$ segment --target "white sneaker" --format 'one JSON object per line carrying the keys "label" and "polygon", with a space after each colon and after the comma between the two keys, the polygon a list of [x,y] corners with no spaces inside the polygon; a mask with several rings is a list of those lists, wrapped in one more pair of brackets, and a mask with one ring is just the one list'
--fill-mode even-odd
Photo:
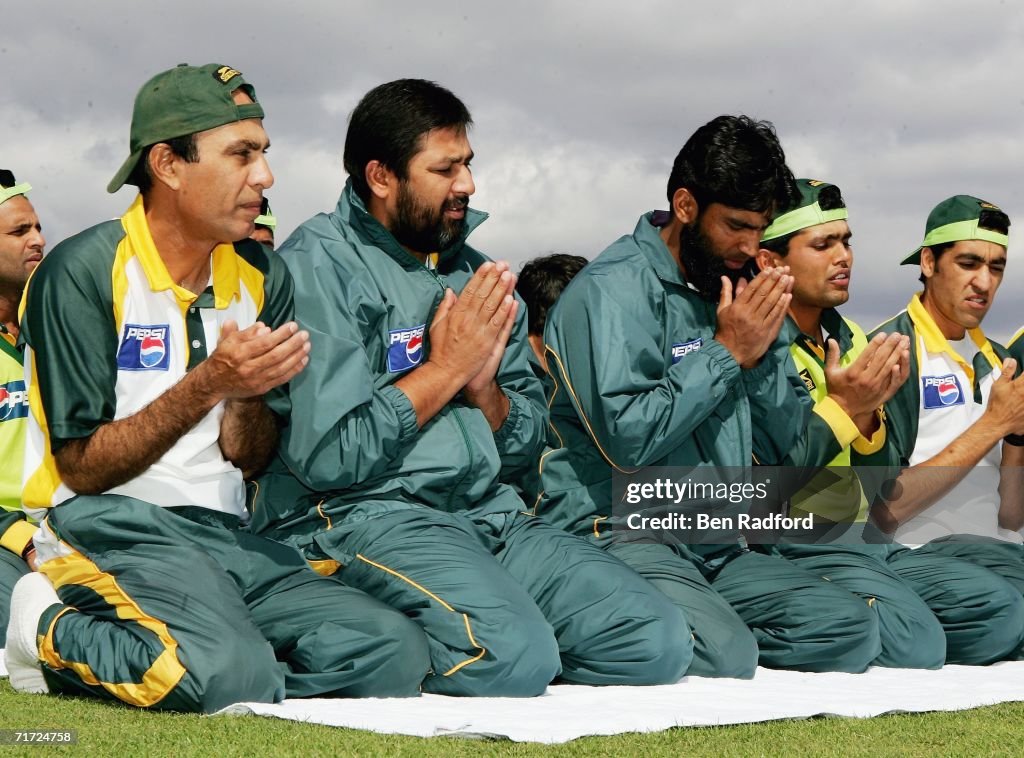
{"label": "white sneaker", "polygon": [[11,686],[18,692],[45,694],[49,689],[43,677],[37,641],[39,622],[44,611],[54,604],[61,602],[49,579],[43,574],[32,572],[21,577],[15,585],[11,596],[10,619],[7,630],[5,660]]}

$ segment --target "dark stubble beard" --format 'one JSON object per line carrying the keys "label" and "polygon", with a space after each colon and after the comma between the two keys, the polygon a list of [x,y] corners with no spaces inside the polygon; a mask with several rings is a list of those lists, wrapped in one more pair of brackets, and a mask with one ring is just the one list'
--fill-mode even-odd
{"label": "dark stubble beard", "polygon": [[[446,201],[440,208],[430,208],[419,200],[406,182],[402,181],[399,186],[397,201],[397,214],[389,229],[398,242],[407,248],[424,254],[444,251],[462,236],[466,219],[445,219],[444,214],[445,210],[452,202]],[[468,204],[468,199],[461,199],[458,203],[461,208]]]}
{"label": "dark stubble beard", "polygon": [[722,286],[721,277],[726,275],[735,286],[741,277],[749,282],[757,273],[756,262],[752,259],[746,263],[742,269],[735,270],[727,267],[722,257],[715,252],[713,244],[703,232],[699,220],[681,229],[680,233],[680,259],[683,265],[687,282],[693,285],[701,297],[716,304],[720,298]]}

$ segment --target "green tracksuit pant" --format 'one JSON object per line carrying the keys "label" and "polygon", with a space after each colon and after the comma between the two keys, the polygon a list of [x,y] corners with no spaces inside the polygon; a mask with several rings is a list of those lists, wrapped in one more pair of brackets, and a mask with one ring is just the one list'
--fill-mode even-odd
{"label": "green tracksuit pant", "polygon": [[[872,664],[886,667],[935,669],[941,667],[946,659],[946,635],[940,621],[925,602],[900,575],[885,562],[889,547],[882,545],[825,544],[820,545],[783,543],[775,546],[775,552],[801,568],[817,575],[865,599],[878,617],[882,651]],[[956,640],[955,630],[951,631]]]}
{"label": "green tracksuit pant", "polygon": [[331,503],[329,527],[313,537],[323,555],[341,564],[336,576],[408,615],[422,627],[429,641],[433,674],[424,682],[423,691],[448,695],[531,696],[540,694],[552,680],[589,685],[673,683],[684,675],[692,657],[692,637],[683,613],[629,568],[603,551],[537,518],[521,513],[522,502],[508,486],[498,485],[473,510],[451,514],[406,501],[361,501],[349,507]]}
{"label": "green tracksuit pant", "polygon": [[17,555],[0,547],[0,649],[4,648],[6,640],[6,632],[9,619],[10,598],[14,585],[20,577],[29,572],[27,564]]}
{"label": "green tracksuit pant", "polygon": [[913,550],[898,545],[888,558],[888,564],[922,596],[939,618],[947,632],[947,661],[953,663],[984,664],[1008,658],[1018,659],[1024,656],[1024,556],[1024,547],[1011,543],[964,536],[950,541],[942,540],[929,543]]}
{"label": "green tracksuit pant", "polygon": [[713,569],[685,546],[633,542],[615,538],[617,533],[610,531],[597,537],[597,542],[639,572],[685,612],[695,636],[695,657],[689,673],[706,676],[751,677],[758,662],[765,667],[817,672],[824,671],[859,672],[865,670],[881,649],[876,616],[863,600],[775,556],[748,550],[738,551]]}
{"label": "green tracksuit pant", "polygon": [[171,710],[211,712],[238,701],[275,702],[287,696],[415,696],[429,665],[426,640],[415,624],[383,604],[332,579],[317,575],[294,549],[238,530],[236,518],[194,507],[165,509],[127,497],[105,495],[77,497],[51,510],[37,544],[45,560],[39,569],[52,581],[62,602],[45,610],[39,627],[42,668],[51,691],[114,698],[139,706]]}

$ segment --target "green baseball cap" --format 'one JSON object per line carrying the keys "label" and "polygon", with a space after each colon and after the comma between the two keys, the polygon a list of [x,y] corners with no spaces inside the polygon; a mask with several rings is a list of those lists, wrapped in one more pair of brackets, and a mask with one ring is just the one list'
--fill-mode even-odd
{"label": "green baseball cap", "polygon": [[844,220],[849,217],[846,207],[824,210],[820,207],[819,198],[823,189],[836,186],[819,180],[809,179],[797,179],[796,184],[799,194],[799,200],[797,204],[777,214],[762,235],[762,242],[783,237],[809,227],[837,220]]}
{"label": "green baseball cap", "polygon": [[264,196],[262,201],[260,214],[254,221],[255,225],[267,227],[272,230],[276,229],[277,223],[277,219],[272,213],[268,198]]}
{"label": "green baseball cap", "polygon": [[[196,133],[248,118],[264,118],[264,111],[256,99],[254,88],[246,82],[238,70],[219,64],[208,64],[197,67],[186,64],[180,65],[156,75],[143,85],[135,99],[130,134],[130,155],[107,186],[107,192],[114,193],[127,182],[145,148],[163,141]],[[232,93],[241,87],[254,102],[239,105],[234,103]]]}
{"label": "green baseball cap", "polygon": [[18,183],[14,176],[13,172],[7,169],[0,169],[0,204],[2,204],[11,198],[20,195],[25,195],[33,188],[27,183]]}
{"label": "green baseball cap", "polygon": [[924,240],[918,248],[901,261],[901,265],[920,264],[921,248],[947,243],[968,240],[984,240],[1008,247],[1008,235],[999,232],[979,227],[979,219],[985,210],[1004,213],[998,206],[975,197],[967,195],[956,195],[939,203],[930,213],[927,220]]}

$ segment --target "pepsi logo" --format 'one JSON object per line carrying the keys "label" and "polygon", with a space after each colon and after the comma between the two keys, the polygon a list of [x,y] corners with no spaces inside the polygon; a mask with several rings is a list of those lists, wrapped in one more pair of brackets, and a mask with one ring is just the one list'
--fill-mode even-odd
{"label": "pepsi logo", "polygon": [[117,358],[117,366],[122,371],[168,371],[170,364],[171,344],[169,340],[170,329],[168,324],[143,325],[133,324],[126,324],[124,333],[118,349]]}
{"label": "pepsi logo", "polygon": [[28,408],[28,393],[22,380],[16,380],[0,386],[0,422],[26,417]]}
{"label": "pepsi logo", "polygon": [[421,364],[424,352],[425,324],[417,326],[388,331],[387,367],[389,372],[399,372],[409,370]]}
{"label": "pepsi logo", "polygon": [[940,376],[922,376],[922,400],[924,409],[936,409],[965,404],[965,398],[961,383],[956,375],[951,374]]}
{"label": "pepsi logo", "polygon": [[949,405],[956,402],[959,397],[959,388],[955,382],[948,380],[942,380],[937,387],[939,398],[943,405]]}
{"label": "pepsi logo", "polygon": [[421,358],[422,354],[423,339],[422,334],[417,334],[411,338],[406,344],[406,354],[410,363],[414,364],[418,364]]}
{"label": "pepsi logo", "polygon": [[164,339],[159,337],[151,336],[146,336],[141,341],[139,353],[140,361],[143,366],[147,368],[151,368],[157,366],[164,358],[166,354],[166,348]]}

